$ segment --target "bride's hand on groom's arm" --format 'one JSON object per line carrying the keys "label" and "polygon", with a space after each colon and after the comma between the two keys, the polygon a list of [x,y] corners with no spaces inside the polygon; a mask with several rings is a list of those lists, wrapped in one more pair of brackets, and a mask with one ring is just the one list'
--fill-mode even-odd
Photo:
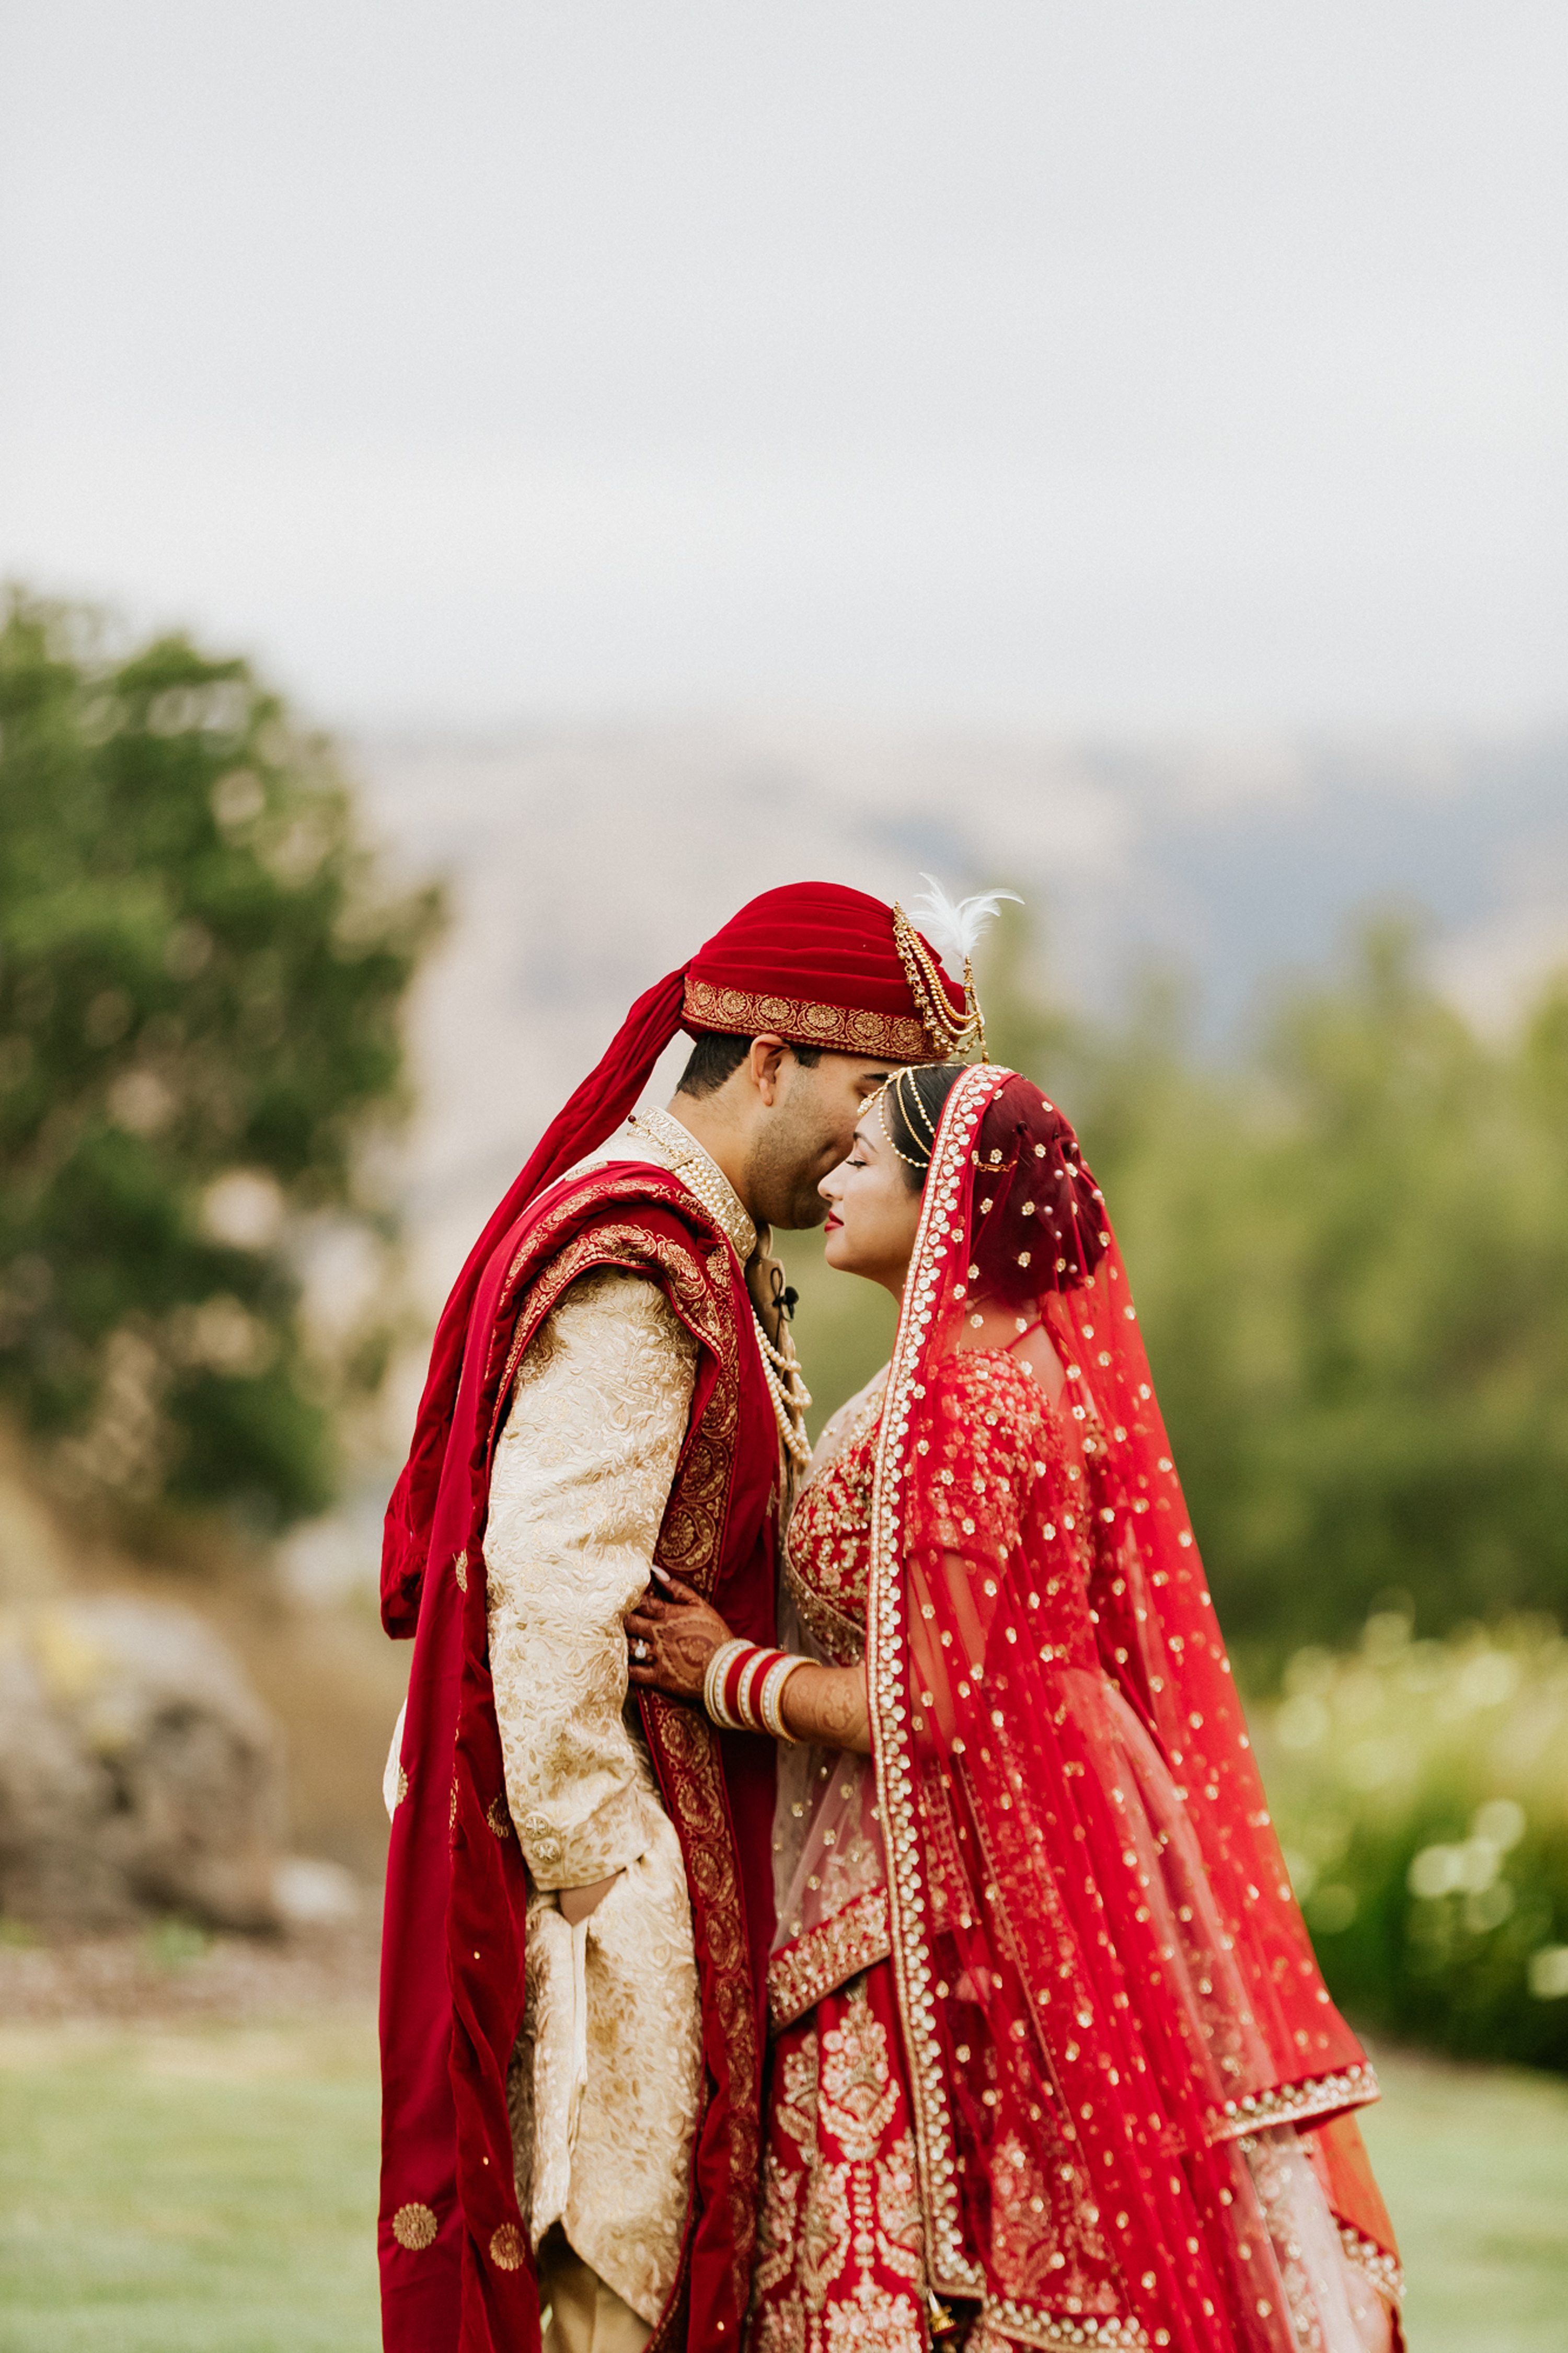
{"label": "bride's hand on groom's arm", "polygon": [[716,1610],[679,1579],[656,1570],[658,1585],[652,1585],[625,1620],[629,1644],[628,1674],[633,1684],[678,1698],[700,1701],[706,1668],[715,1650],[730,1638],[730,1629]]}
{"label": "bride's hand on groom's arm", "polygon": [[[701,1702],[705,1670],[714,1651],[730,1638],[730,1630],[721,1615],[682,1581],[658,1571],[658,1581],[626,1617],[629,1677],[633,1684],[680,1699]],[[864,1667],[837,1668],[806,1662],[790,1676],[780,1704],[784,1723],[794,1738],[863,1754],[870,1751],[869,1712]]]}

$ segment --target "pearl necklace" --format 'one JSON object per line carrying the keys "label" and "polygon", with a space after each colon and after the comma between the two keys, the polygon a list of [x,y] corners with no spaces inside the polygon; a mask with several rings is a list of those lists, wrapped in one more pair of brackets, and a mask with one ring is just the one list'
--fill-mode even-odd
{"label": "pearl necklace", "polygon": [[[647,1135],[673,1165],[673,1169],[734,1245],[733,1227],[736,1210],[745,1210],[710,1155],[673,1117],[656,1108],[629,1116],[626,1125]],[[787,1324],[781,1327],[785,1345],[781,1348],[769,1339],[753,1302],[749,1302],[763,1373],[784,1451],[797,1471],[804,1471],[810,1463],[812,1450],[804,1418],[813,1401],[805,1385]]]}

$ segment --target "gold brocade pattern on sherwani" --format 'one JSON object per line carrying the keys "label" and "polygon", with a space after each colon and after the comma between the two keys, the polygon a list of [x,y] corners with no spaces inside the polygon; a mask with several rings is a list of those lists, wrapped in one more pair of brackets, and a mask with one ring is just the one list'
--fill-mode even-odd
{"label": "gold brocade pattern on sherwani", "polygon": [[[660,1802],[645,1746],[627,1712],[624,1613],[645,1588],[689,1415],[697,1346],[658,1288],[636,1274],[603,1268],[583,1274],[561,1298],[524,1354],[492,1469],[486,1551],[491,1671],[510,1805],[534,1886],[527,1928],[527,2004],[512,2086],[521,2205],[536,2241],[559,2219],[577,2253],[647,2321],[657,2319],[678,2274],[700,2084],[700,2021],[691,1915],[679,1841]],[[552,1892],[617,1874],[615,1885],[574,1940]]]}

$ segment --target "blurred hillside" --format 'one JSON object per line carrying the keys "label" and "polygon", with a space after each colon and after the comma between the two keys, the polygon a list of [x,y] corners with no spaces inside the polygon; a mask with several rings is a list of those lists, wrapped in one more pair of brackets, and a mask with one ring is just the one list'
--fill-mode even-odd
{"label": "blurred hillside", "polygon": [[1568,732],[1469,742],[1065,744],[1020,736],[914,734],[739,720],[708,724],[553,729],[489,741],[365,739],[351,749],[367,819],[413,873],[447,878],[454,923],[416,987],[413,1033],[419,1109],[403,1173],[404,1202],[427,1307],[438,1302],[469,1240],[544,1124],[602,1050],[637,992],[687,956],[747,895],[780,881],[817,873],[890,897],[910,894],[928,866],[951,888],[1007,883],[1028,900],[1041,951],[1028,985],[1102,1026],[1116,1019],[1151,964],[1181,979],[1193,1047],[1223,1057],[1282,967],[1322,965],[1350,910],[1371,900],[1419,905],[1434,918],[1431,967],[1440,985],[1488,1030],[1508,1024],[1543,973],[1568,955]]}

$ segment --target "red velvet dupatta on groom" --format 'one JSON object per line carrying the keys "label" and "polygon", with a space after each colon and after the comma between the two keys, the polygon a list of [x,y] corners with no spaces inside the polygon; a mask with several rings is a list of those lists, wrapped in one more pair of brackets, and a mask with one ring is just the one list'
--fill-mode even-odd
{"label": "red velvet dupatta on groom", "polygon": [[[540,2343],[538,2293],[528,2229],[516,2201],[505,2078],[523,2014],[526,1870],[510,1825],[488,1657],[484,1533],[491,1458],[521,1356],[570,1282],[594,1267],[621,1267],[658,1284],[700,1347],[690,1419],[657,1549],[659,1562],[709,1596],[740,1634],[772,1641],[774,1600],[773,1510],[779,1450],[743,1278],[723,1233],[666,1170],[623,1161],[553,1185],[495,1240],[473,1289],[448,1433],[418,1545],[395,1549],[386,1606],[394,1631],[418,1616],[389,1862],[383,1969],[384,2145],[380,2235],[384,2344],[390,2353],[534,2353]],[[707,2070],[681,2277],[651,2341],[656,2353],[739,2346],[746,2311],[757,2202],[765,1967],[772,1929],[770,1745],[715,1732],[699,1711],[644,1694],[643,1725],[667,1808],[681,1841],[694,1915]]]}

